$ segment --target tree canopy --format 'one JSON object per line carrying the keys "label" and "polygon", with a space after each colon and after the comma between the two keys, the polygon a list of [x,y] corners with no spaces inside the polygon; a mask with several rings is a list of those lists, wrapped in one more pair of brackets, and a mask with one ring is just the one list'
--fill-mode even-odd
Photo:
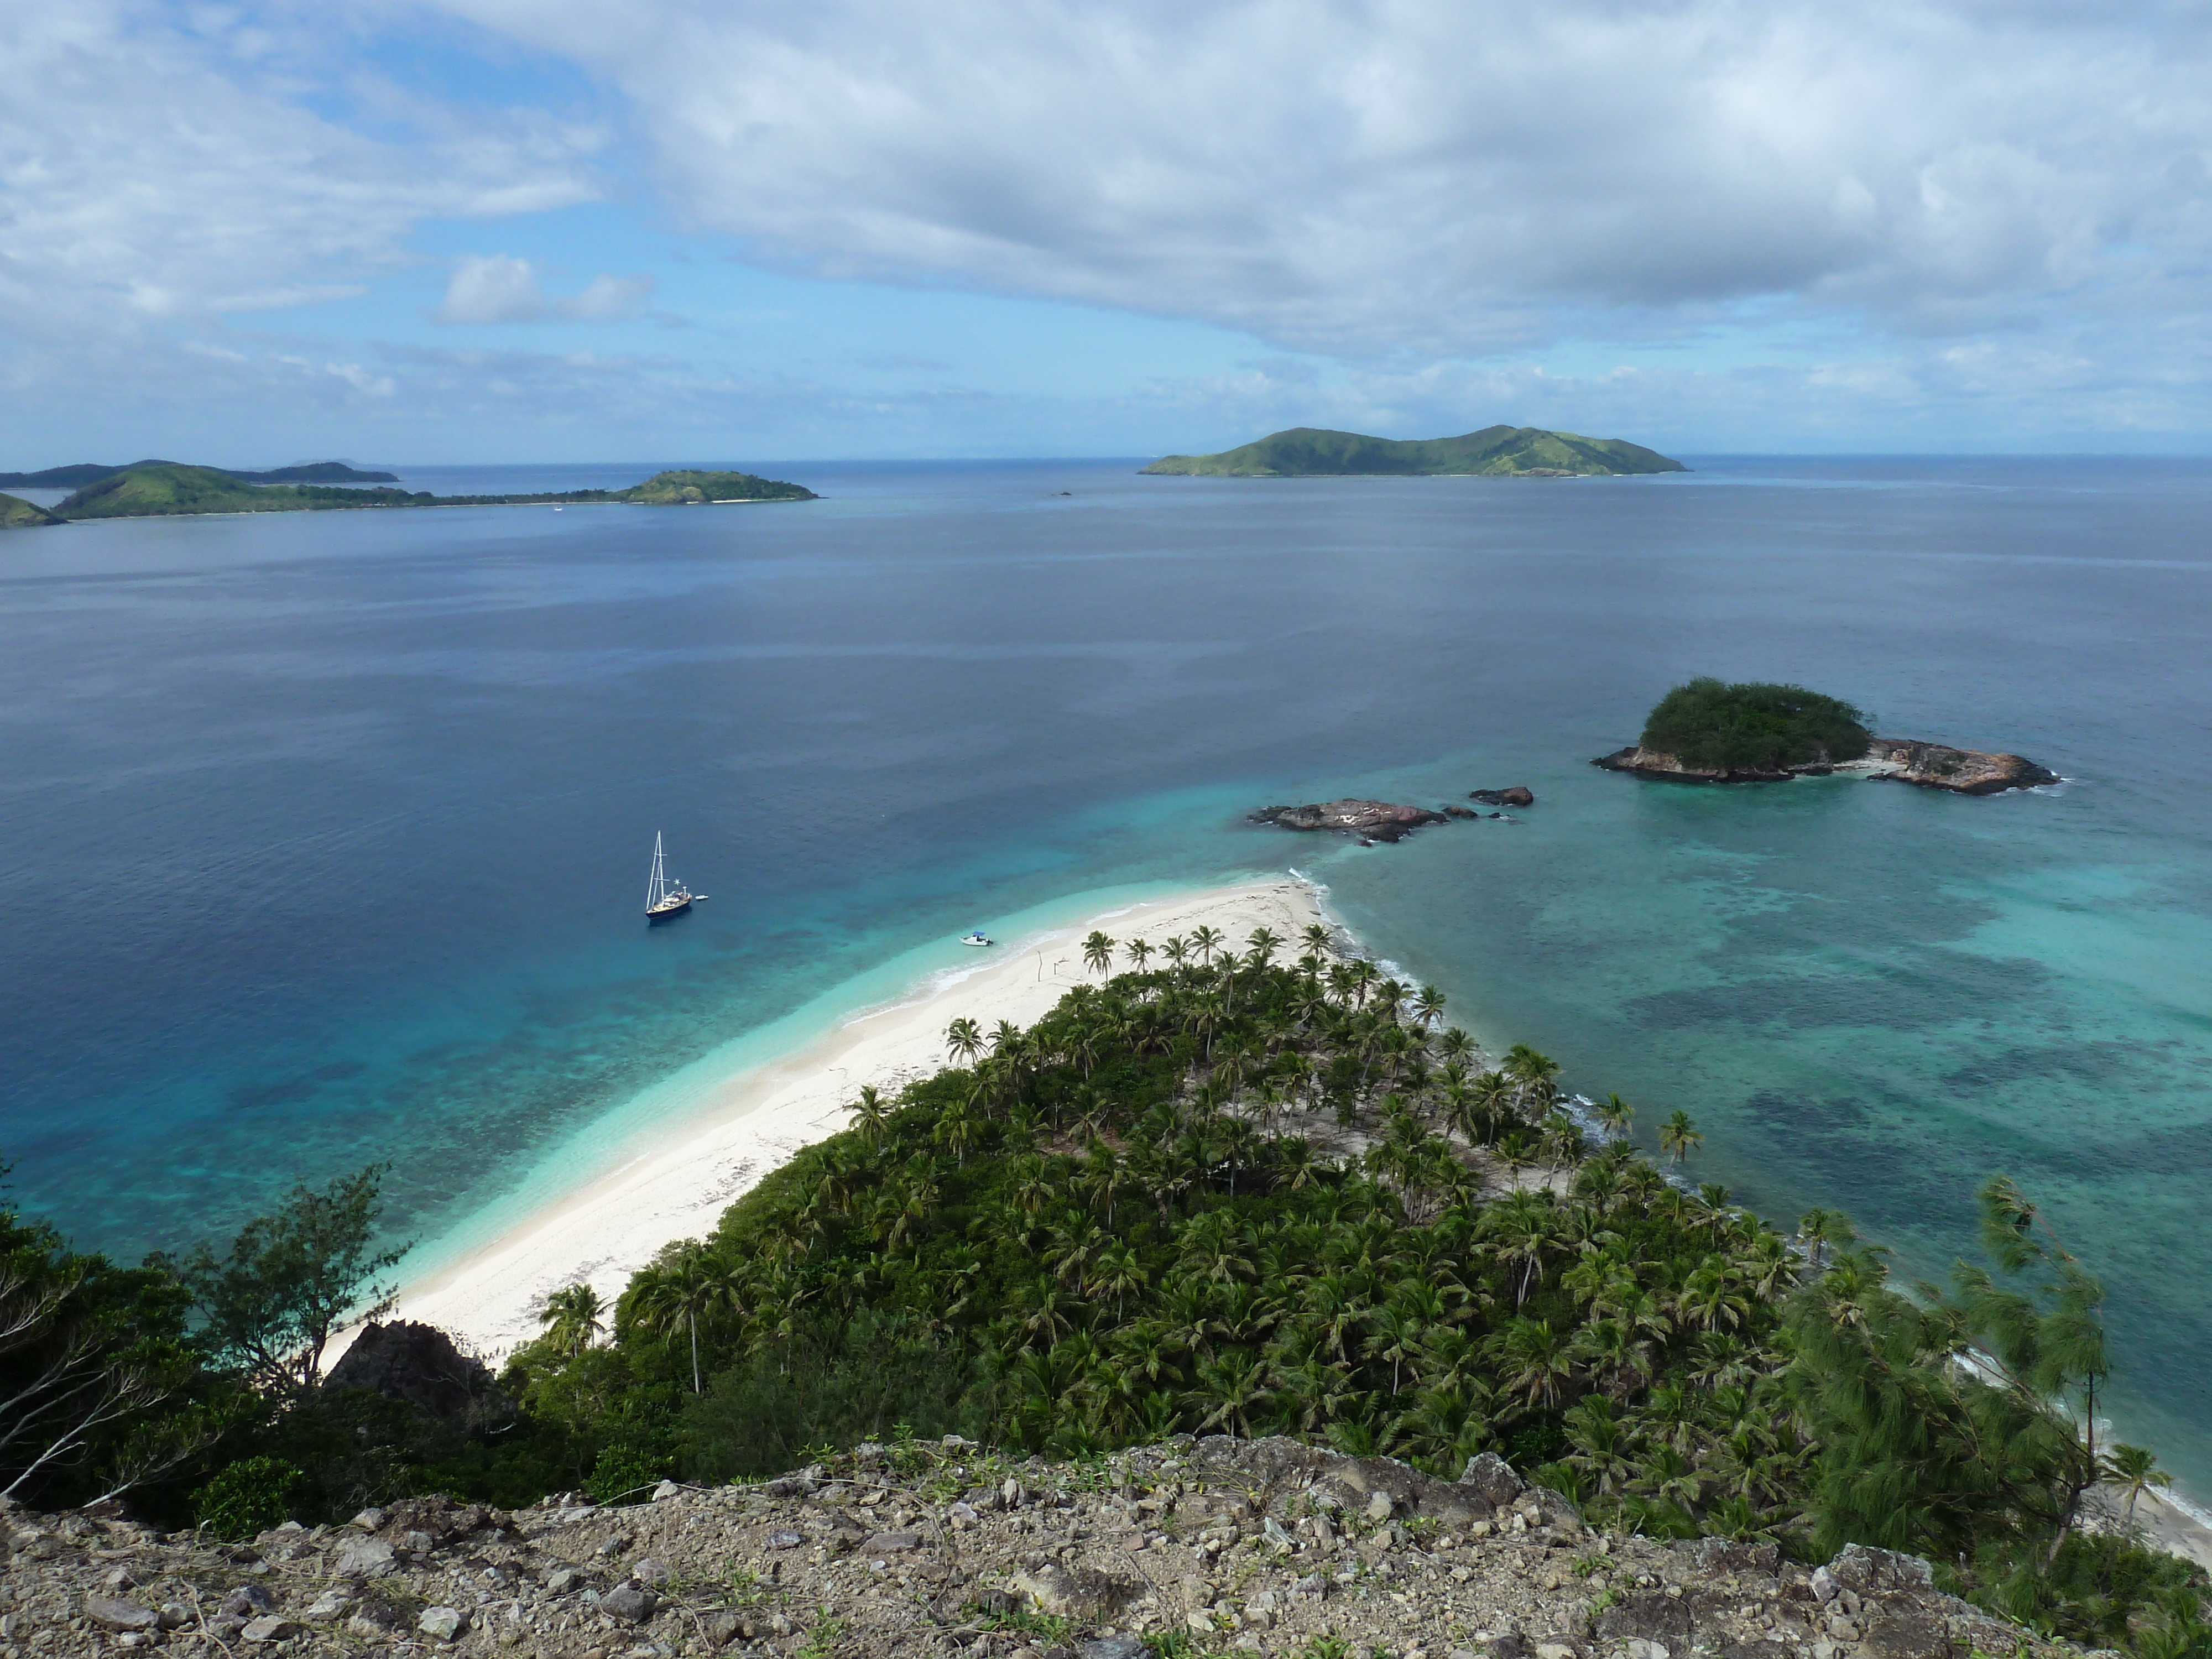
{"label": "tree canopy", "polygon": [[1705,676],[1672,689],[1650,713],[1639,742],[1644,750],[1672,755],[1688,766],[1738,770],[1772,770],[1823,761],[1840,763],[1863,757],[1870,740],[1860,711],[1849,703],[1795,685],[1758,683],[1728,684]]}

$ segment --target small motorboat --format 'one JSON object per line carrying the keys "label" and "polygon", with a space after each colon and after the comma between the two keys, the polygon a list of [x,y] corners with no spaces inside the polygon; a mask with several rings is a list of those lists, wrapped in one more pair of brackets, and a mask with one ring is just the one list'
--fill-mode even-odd
{"label": "small motorboat", "polygon": [[970,933],[962,937],[959,942],[963,946],[975,947],[988,947],[993,945],[994,941],[979,931]]}

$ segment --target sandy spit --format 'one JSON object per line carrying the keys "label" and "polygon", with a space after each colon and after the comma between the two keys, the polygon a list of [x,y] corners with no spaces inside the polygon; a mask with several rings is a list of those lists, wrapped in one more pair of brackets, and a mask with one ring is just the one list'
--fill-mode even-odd
{"label": "sandy spit", "polygon": [[[670,1126],[665,1144],[622,1166],[606,1170],[479,1249],[425,1279],[402,1285],[393,1316],[440,1326],[487,1357],[495,1358],[539,1334],[538,1315],[551,1291],[585,1280],[611,1304],[634,1273],[671,1242],[708,1235],[729,1204],[803,1147],[843,1129],[860,1086],[872,1083],[887,1095],[946,1064],[945,1029],[956,1017],[974,1018],[987,1031],[1002,1018],[1025,1028],[1086,978],[1079,942],[1095,927],[1119,940],[1142,936],[1153,943],[1209,925],[1238,949],[1253,930],[1265,925],[1295,951],[1304,927],[1327,921],[1313,889],[1289,880],[1202,890],[1122,905],[1075,924],[980,951],[977,971],[861,1013],[787,1054],[728,1079],[688,1121]],[[334,1341],[326,1364],[350,1342]]]}

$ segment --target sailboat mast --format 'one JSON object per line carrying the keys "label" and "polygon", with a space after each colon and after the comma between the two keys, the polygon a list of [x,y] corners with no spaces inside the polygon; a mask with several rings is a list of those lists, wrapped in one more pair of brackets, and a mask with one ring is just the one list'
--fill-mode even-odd
{"label": "sailboat mast", "polygon": [[662,835],[656,831],[655,848],[648,886],[647,906],[648,910],[659,902],[664,893]]}

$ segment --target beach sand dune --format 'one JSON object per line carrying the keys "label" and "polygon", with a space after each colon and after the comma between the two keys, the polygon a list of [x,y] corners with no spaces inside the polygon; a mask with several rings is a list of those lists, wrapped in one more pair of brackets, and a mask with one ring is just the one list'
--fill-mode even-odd
{"label": "beach sand dune", "polygon": [[[955,1018],[974,1018],[987,1032],[1000,1019],[1027,1027],[1075,985],[1098,977],[1085,969],[1080,940],[1095,927],[1122,940],[1142,936],[1154,944],[1210,926],[1233,948],[1263,925],[1295,949],[1307,926],[1326,922],[1314,889],[1290,879],[1203,890],[1121,905],[1074,924],[1000,944],[976,969],[854,1017],[809,1043],[732,1078],[709,1093],[703,1109],[668,1127],[665,1142],[599,1175],[492,1242],[422,1281],[404,1285],[393,1316],[439,1326],[490,1357],[535,1338],[546,1296],[568,1284],[588,1281],[609,1303],[670,1242],[707,1235],[726,1206],[800,1148],[843,1129],[860,1087],[871,1083],[887,1094],[946,1065],[945,1029]],[[333,1342],[331,1364],[345,1345]]]}

